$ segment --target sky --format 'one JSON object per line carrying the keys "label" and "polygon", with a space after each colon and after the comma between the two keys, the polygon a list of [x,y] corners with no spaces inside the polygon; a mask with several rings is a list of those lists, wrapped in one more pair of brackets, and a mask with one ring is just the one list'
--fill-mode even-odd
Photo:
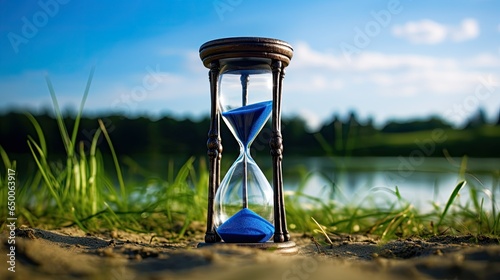
{"label": "sky", "polygon": [[438,116],[459,126],[480,108],[485,110],[490,121],[496,121],[500,111],[500,1],[488,0],[423,1],[397,0],[367,1],[288,1],[238,0],[178,1],[172,0],[126,1],[62,0],[16,1],[0,0],[0,112],[15,110],[39,112],[52,108],[46,77],[52,82],[61,108],[67,111],[78,110],[90,72],[96,67],[84,111],[88,116],[119,113],[131,116],[145,115],[154,118],[165,115],[194,118],[208,116],[210,107],[208,71],[201,62],[198,52],[201,45],[210,40],[228,37],[251,36],[276,38],[291,43],[295,54],[286,70],[283,92],[283,116],[301,116],[313,131],[336,116],[344,117],[354,110],[360,120],[372,119],[380,125],[389,120],[405,120]]}

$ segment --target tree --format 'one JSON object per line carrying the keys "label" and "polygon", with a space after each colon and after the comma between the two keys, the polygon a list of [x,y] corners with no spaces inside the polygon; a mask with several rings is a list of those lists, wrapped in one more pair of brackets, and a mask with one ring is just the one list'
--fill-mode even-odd
{"label": "tree", "polygon": [[465,126],[465,129],[475,128],[487,124],[487,121],[486,114],[483,108],[479,108],[477,112],[470,117]]}
{"label": "tree", "polygon": [[412,132],[428,130],[439,129],[447,129],[452,128],[450,124],[445,122],[439,117],[434,116],[430,118],[425,120],[394,121],[390,121],[383,127],[381,131],[385,133],[397,133]]}
{"label": "tree", "polygon": [[496,125],[499,125],[500,127],[500,109],[499,111],[497,120]]}

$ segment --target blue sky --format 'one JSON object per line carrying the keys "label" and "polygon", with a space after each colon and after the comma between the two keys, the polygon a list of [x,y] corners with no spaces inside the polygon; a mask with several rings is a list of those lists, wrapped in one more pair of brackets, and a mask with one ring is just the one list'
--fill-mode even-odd
{"label": "blue sky", "polygon": [[372,1],[267,1],[253,0],[179,1],[100,1],[60,0],[20,1],[0,0],[0,112],[13,109],[37,111],[52,106],[45,79],[46,74],[51,78],[62,109],[78,108],[91,67],[95,66],[95,74],[85,108],[87,114],[106,114],[119,112],[130,115],[146,114],[152,117],[169,114],[181,117],[201,117],[209,113],[209,87],[207,73],[198,56],[199,46],[208,40],[237,36],[256,36],[278,38],[288,42],[294,47],[294,56],[288,68],[284,84],[283,111],[285,116],[300,115],[314,128],[334,115],[345,116],[354,109],[362,120],[371,117],[380,124],[389,119],[425,118],[431,115],[438,115],[459,125],[479,107],[484,108],[491,120],[496,119],[500,110],[500,2],[491,0],[449,1],[422,1],[394,0]]}

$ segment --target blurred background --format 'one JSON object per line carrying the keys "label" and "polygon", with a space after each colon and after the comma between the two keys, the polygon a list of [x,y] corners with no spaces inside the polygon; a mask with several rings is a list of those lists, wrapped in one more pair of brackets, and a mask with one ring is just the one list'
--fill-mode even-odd
{"label": "blurred background", "polygon": [[[293,177],[297,170],[310,175],[311,194],[320,195],[324,186],[344,185],[348,197],[360,189],[398,186],[411,197],[421,189],[423,198],[438,186],[446,193],[455,186],[464,156],[468,157],[467,169],[482,184],[497,184],[500,161],[500,3],[492,0],[426,1],[391,0],[375,1],[260,1],[238,0],[190,1],[87,1],[65,0],[15,1],[0,0],[0,145],[22,165],[30,166],[27,136],[37,134],[24,112],[33,113],[44,130],[49,152],[56,157],[65,153],[54,116],[53,104],[46,81],[47,76],[52,83],[67,126],[71,127],[77,114],[90,72],[95,69],[77,138],[87,149],[98,127],[97,119],[102,119],[118,153],[127,164],[162,174],[171,158],[180,164],[188,157],[194,155],[204,160],[208,127],[209,93],[208,71],[203,66],[198,55],[200,44],[213,39],[237,36],[253,36],[277,38],[288,42],[294,47],[294,55],[285,77],[283,99],[283,128],[288,189],[294,189],[300,182]],[[238,151],[231,135],[223,130],[225,160],[230,164]],[[265,129],[253,145],[254,152],[266,159],[268,152]],[[108,147],[104,141],[99,141],[99,149],[106,153]],[[260,163],[265,170],[267,162]]]}

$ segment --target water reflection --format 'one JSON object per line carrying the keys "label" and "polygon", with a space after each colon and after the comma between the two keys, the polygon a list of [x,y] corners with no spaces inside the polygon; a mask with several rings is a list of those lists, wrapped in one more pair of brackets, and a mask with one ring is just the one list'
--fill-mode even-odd
{"label": "water reflection", "polygon": [[[423,211],[431,210],[433,203],[444,205],[458,182],[465,179],[467,183],[466,187],[461,190],[458,203],[464,205],[470,202],[470,188],[487,189],[494,195],[499,196],[500,159],[469,159],[463,162],[459,159],[428,158],[416,165],[402,158],[321,158],[286,158],[284,165],[285,191],[293,191],[302,190],[305,194],[320,198],[324,201],[331,201],[342,204],[374,204],[379,207],[389,206],[398,200],[393,192],[398,188],[402,198]],[[487,191],[479,193],[484,199],[484,207],[491,207],[491,201]],[[306,198],[302,203],[311,203]]]}

